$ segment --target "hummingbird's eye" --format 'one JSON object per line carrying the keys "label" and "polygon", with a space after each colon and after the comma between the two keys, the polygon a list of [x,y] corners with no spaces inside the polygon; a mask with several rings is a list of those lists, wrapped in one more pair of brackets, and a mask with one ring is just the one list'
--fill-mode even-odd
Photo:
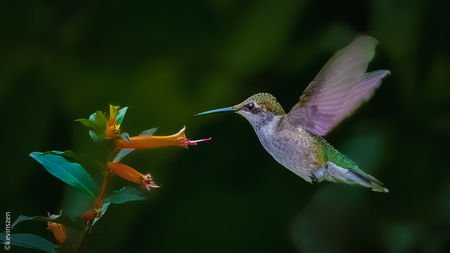
{"label": "hummingbird's eye", "polygon": [[255,106],[254,103],[249,103],[247,104],[243,107],[250,111],[253,110],[254,106]]}

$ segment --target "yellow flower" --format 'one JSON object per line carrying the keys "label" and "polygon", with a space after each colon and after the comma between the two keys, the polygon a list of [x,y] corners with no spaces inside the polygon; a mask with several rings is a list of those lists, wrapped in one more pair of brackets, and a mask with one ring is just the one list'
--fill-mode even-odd
{"label": "yellow flower", "polygon": [[187,139],[184,132],[187,127],[183,127],[178,133],[168,136],[152,136],[153,132],[157,129],[153,129],[145,131],[140,135],[135,137],[131,137],[129,142],[124,141],[120,140],[117,146],[122,148],[143,149],[160,147],[167,146],[178,146],[187,148],[189,144],[190,145],[197,145],[197,142],[206,141],[210,140],[212,138],[196,140],[192,141]]}
{"label": "yellow flower", "polygon": [[161,186],[156,185],[152,180],[152,178],[150,174],[143,175],[134,169],[124,164],[112,162],[108,162],[107,166],[111,171],[123,178],[129,181],[137,183],[142,185],[148,190],[150,190],[150,188],[158,188]]}
{"label": "yellow flower", "polygon": [[116,137],[119,134],[120,130],[120,126],[121,122],[117,124],[116,121],[120,106],[114,106],[110,104],[110,116],[105,133],[106,138],[107,138],[111,139]]}
{"label": "yellow flower", "polygon": [[[62,244],[65,242],[66,238],[66,230],[64,226],[64,225],[58,223],[52,222],[48,222],[48,225],[47,229],[51,230],[53,233],[57,241],[61,244]],[[61,216],[62,210],[60,214],[61,215],[50,215],[49,211],[48,214],[48,215],[50,219],[55,219]]]}

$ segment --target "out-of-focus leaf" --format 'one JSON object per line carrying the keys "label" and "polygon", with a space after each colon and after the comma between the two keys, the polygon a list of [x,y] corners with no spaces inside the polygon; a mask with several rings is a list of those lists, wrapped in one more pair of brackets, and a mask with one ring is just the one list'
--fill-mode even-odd
{"label": "out-of-focus leaf", "polygon": [[155,132],[157,131],[158,127],[154,127],[156,128],[153,128],[146,130],[139,134],[139,136],[152,136],[154,133]]}
{"label": "out-of-focus leaf", "polygon": [[70,218],[66,216],[61,216],[55,219],[52,219],[48,217],[44,216],[36,216],[32,217],[28,216],[20,215],[12,225],[11,228],[12,229],[19,223],[23,221],[31,220],[34,221],[40,221],[49,222],[47,221],[58,223],[63,225],[69,227],[79,230],[83,230],[84,226],[84,222],[81,218],[75,221]]}
{"label": "out-of-focus leaf", "polygon": [[90,176],[86,171],[80,164],[68,162],[66,159],[58,155],[44,154],[41,152],[33,152],[29,155],[43,165],[48,172],[56,177],[60,179],[64,182],[72,186],[81,192],[95,199],[93,192],[95,188],[94,182]]}
{"label": "out-of-focus leaf", "polygon": [[117,163],[127,155],[133,151],[135,150],[132,148],[124,148],[126,149],[122,149],[115,157],[113,161],[115,163]]}
{"label": "out-of-focus leaf", "polygon": [[[53,244],[47,240],[41,237],[31,234],[23,234],[25,233],[17,234],[10,234],[0,233],[0,240],[2,244],[5,244],[5,250],[6,248],[6,242],[9,242],[10,245],[19,246],[21,247],[35,249],[44,251],[54,253],[56,245]],[[7,237],[9,237],[8,241]]]}
{"label": "out-of-focus leaf", "polygon": [[91,158],[82,154],[79,154],[72,151],[71,150],[61,151],[51,150],[53,151],[47,151],[43,153],[44,155],[49,154],[58,155],[75,159],[83,163],[83,162],[92,164],[95,168],[99,170],[103,173],[105,172],[105,168],[102,163],[98,160],[93,158]]}
{"label": "out-of-focus leaf", "polygon": [[128,108],[129,107],[125,107],[121,109],[120,109],[116,118],[115,123],[116,125],[120,125],[122,122]]}
{"label": "out-of-focus leaf", "polygon": [[96,117],[96,113],[94,113],[90,115],[89,120],[95,122]]}
{"label": "out-of-focus leaf", "polygon": [[94,132],[90,131],[89,132],[90,137],[95,141],[93,142],[95,142],[101,146],[105,146],[105,145],[102,139],[100,139],[97,135],[96,136]]}
{"label": "out-of-focus leaf", "polygon": [[145,200],[147,197],[138,190],[135,188],[130,186],[126,186],[119,190],[117,190],[111,193],[108,197],[103,200],[104,202],[108,202],[116,204],[121,204],[130,201],[134,201]]}
{"label": "out-of-focus leaf", "polygon": [[26,220],[30,220],[32,217],[22,215],[21,214],[11,226],[11,228],[12,230],[15,226],[16,225],[22,221]]}
{"label": "out-of-focus leaf", "polygon": [[121,140],[125,141],[129,143],[131,142],[130,138],[128,133],[121,133],[123,134],[119,134],[117,137]]}

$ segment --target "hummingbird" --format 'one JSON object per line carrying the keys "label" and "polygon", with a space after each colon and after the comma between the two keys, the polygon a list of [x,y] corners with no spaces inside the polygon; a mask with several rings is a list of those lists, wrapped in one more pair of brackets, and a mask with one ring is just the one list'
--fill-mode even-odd
{"label": "hummingbird", "polygon": [[203,112],[192,116],[199,116],[222,112],[234,112],[243,116],[253,127],[261,143],[268,153],[279,163],[308,182],[313,183],[319,183],[323,181],[329,181],[337,183],[358,184],[378,192],[389,192],[379,180],[361,170],[356,163],[341,153],[328,143],[323,137],[344,118],[350,114],[364,101],[370,98],[375,88],[379,86],[383,78],[391,72],[387,70],[379,70],[366,73],[368,64],[374,56],[378,41],[371,36],[359,35],[351,44],[335,53],[304,91],[299,100],[287,114],[273,95],[266,93],[259,93],[234,106]]}

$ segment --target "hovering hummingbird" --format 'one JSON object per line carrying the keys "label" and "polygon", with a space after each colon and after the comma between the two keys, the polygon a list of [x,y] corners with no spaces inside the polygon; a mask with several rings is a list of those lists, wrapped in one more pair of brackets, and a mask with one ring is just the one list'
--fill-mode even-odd
{"label": "hovering hummingbird", "polygon": [[325,135],[345,117],[358,107],[362,101],[369,99],[376,87],[380,85],[381,79],[391,72],[387,70],[380,70],[366,73],[368,64],[374,56],[377,40],[368,36],[359,36],[348,46],[338,51],[324,66],[302,94],[298,103],[294,105],[290,112],[286,114],[284,110],[275,97],[267,93],[259,93],[234,106],[200,113],[193,116],[199,116],[214,113],[231,111],[240,114],[250,122],[263,146],[274,158],[278,162],[308,182],[321,182],[326,180],[337,183],[358,184],[379,192],[389,192],[380,181],[359,169],[356,163],[339,152],[320,136]]}

